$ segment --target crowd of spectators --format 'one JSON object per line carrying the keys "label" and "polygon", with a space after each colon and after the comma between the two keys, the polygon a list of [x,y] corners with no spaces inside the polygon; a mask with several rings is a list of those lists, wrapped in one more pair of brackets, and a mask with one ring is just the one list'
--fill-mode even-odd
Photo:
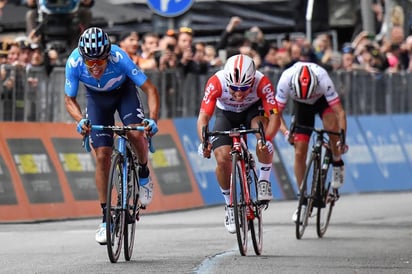
{"label": "crowd of spectators", "polygon": [[[222,66],[227,58],[238,53],[250,55],[254,60],[257,66],[262,69],[284,69],[302,58],[317,62],[329,70],[347,70],[361,69],[371,72],[397,72],[402,70],[411,71],[412,67],[409,56],[412,50],[412,36],[406,36],[404,32],[402,10],[401,6],[394,6],[391,27],[386,26],[376,35],[362,31],[352,41],[348,41],[336,51],[337,45],[333,45],[330,35],[326,33],[317,35],[312,41],[306,41],[304,34],[291,37],[286,33],[281,43],[265,39],[265,35],[259,26],[254,26],[243,32],[236,29],[242,24],[242,19],[236,16],[231,18],[222,32],[220,39],[215,43],[193,42],[194,34],[190,27],[182,27],[177,30],[169,30],[165,33],[139,33],[132,31],[114,35],[115,40],[132,58],[142,70],[162,70],[181,67],[184,72],[205,73],[211,68],[217,68]],[[6,61],[6,52],[12,55],[16,54],[12,47],[17,41],[2,40],[1,62],[10,64],[10,60]],[[29,43],[29,47],[39,47],[38,40],[32,39],[31,30],[28,30],[28,35],[24,43]],[[58,53],[52,51],[48,56],[52,63],[58,61]],[[20,54],[30,56],[29,52],[20,47]],[[381,9],[375,8],[378,19]]]}
{"label": "crowd of spectators", "polygon": [[[377,21],[376,34],[360,31],[353,40],[339,45],[333,45],[332,37],[327,33],[321,33],[314,37],[313,41],[308,41],[303,33],[284,34],[282,41],[269,41],[259,26],[253,26],[244,31],[241,17],[235,16],[229,19],[227,24],[222,30],[221,36],[216,43],[206,43],[198,39],[194,42],[195,34],[190,27],[181,27],[177,29],[171,29],[163,33],[150,32],[146,33],[138,33],[134,31],[112,34],[111,39],[127,52],[134,62],[144,71],[159,72],[172,69],[179,69],[183,72],[183,76],[189,73],[206,74],[222,67],[226,59],[235,54],[242,53],[251,56],[259,69],[263,71],[276,70],[284,70],[297,61],[304,60],[315,62],[331,71],[364,71],[375,74],[380,73],[412,72],[412,35],[406,35],[404,28],[404,17],[402,7],[395,5],[391,13],[392,17],[389,25],[382,23],[382,9],[375,0],[373,7]],[[7,99],[10,94],[6,92],[16,85],[14,76],[5,69],[4,65],[16,66],[25,68],[46,66],[65,65],[59,62],[59,54],[56,50],[43,48],[38,38],[33,36],[34,21],[29,21],[28,29],[25,36],[13,37],[3,37],[0,42],[0,81],[3,87],[2,99]],[[94,1],[83,0],[82,3],[89,8],[93,5]],[[37,83],[31,78],[29,84],[33,86]],[[83,22],[86,26],[90,21],[90,17],[87,21]],[[34,5],[36,1],[26,1]]]}

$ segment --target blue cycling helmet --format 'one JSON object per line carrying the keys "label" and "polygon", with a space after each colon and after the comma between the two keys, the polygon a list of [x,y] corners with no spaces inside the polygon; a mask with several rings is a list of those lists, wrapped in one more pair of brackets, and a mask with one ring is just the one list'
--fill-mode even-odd
{"label": "blue cycling helmet", "polygon": [[110,52],[111,48],[111,43],[108,34],[101,29],[97,27],[90,27],[84,31],[79,40],[78,46],[81,56],[86,59],[103,59],[107,58]]}

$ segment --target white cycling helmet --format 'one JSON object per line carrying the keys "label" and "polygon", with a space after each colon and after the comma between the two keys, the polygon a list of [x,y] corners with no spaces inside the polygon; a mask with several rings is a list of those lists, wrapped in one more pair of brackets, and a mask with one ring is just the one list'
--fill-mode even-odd
{"label": "white cycling helmet", "polygon": [[231,57],[227,60],[225,66],[224,65],[225,77],[226,81],[229,86],[233,86],[242,87],[252,86],[255,76],[256,70],[255,65],[253,59],[246,55],[239,54]]}
{"label": "white cycling helmet", "polygon": [[292,87],[294,90],[298,99],[308,99],[311,97],[315,90],[317,86],[317,78],[315,74],[310,68],[309,66],[305,65],[303,65],[295,72],[292,78]]}

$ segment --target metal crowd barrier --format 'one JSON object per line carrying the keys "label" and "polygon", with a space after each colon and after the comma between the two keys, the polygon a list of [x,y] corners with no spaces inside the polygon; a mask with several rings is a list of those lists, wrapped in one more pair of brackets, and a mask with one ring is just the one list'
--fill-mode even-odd
{"label": "metal crowd barrier", "polygon": [[[65,75],[63,67],[55,67],[49,76],[43,67],[34,67],[26,68],[2,65],[0,76],[0,121],[26,121],[49,122],[71,122],[72,118],[67,113],[64,103],[64,87]],[[386,73],[378,74],[372,74],[362,71],[347,72],[335,71],[331,76],[341,97],[344,106],[348,114],[354,115],[402,113],[412,112],[412,75],[404,72],[391,74]],[[215,72],[211,71],[207,74],[190,74],[185,75],[177,69],[160,72],[145,72],[151,80],[158,88],[161,100],[160,119],[197,116],[204,91],[204,87],[208,78]],[[280,76],[281,71],[275,70],[265,70],[264,73],[271,79],[275,86]],[[85,106],[86,99],[84,86],[81,86],[77,99],[81,107]],[[292,104],[289,104],[285,112],[290,113]],[[142,91],[141,96],[146,97]]]}

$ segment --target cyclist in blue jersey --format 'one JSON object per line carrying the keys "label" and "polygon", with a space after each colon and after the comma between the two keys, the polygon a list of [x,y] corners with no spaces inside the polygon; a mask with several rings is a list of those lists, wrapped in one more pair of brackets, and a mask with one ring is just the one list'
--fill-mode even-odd
{"label": "cyclist in blue jersey", "polygon": [[[145,206],[152,201],[153,184],[149,176],[150,172],[147,165],[148,159],[148,142],[145,134],[152,136],[158,131],[157,124],[159,109],[159,95],[156,87],[119,46],[112,45],[107,34],[101,29],[94,26],[85,30],[79,40],[78,47],[73,50],[66,63],[65,100],[66,109],[77,123],[77,131],[83,135],[90,134],[90,140],[96,154],[96,166],[95,177],[97,190],[103,213],[103,222],[99,226],[95,238],[98,243],[106,244],[106,229],[105,216],[107,184],[111,159],[113,140],[113,133],[110,131],[90,132],[90,124],[109,125],[114,125],[115,121],[114,115],[117,110],[123,125],[141,125],[144,121],[147,125],[145,133],[134,131],[129,132],[128,136],[138,156],[140,189],[140,203]],[[87,101],[86,112],[84,115],[76,99],[80,81],[85,85]],[[140,87],[146,94],[149,111],[149,119],[145,118],[142,104],[136,86]]]}

